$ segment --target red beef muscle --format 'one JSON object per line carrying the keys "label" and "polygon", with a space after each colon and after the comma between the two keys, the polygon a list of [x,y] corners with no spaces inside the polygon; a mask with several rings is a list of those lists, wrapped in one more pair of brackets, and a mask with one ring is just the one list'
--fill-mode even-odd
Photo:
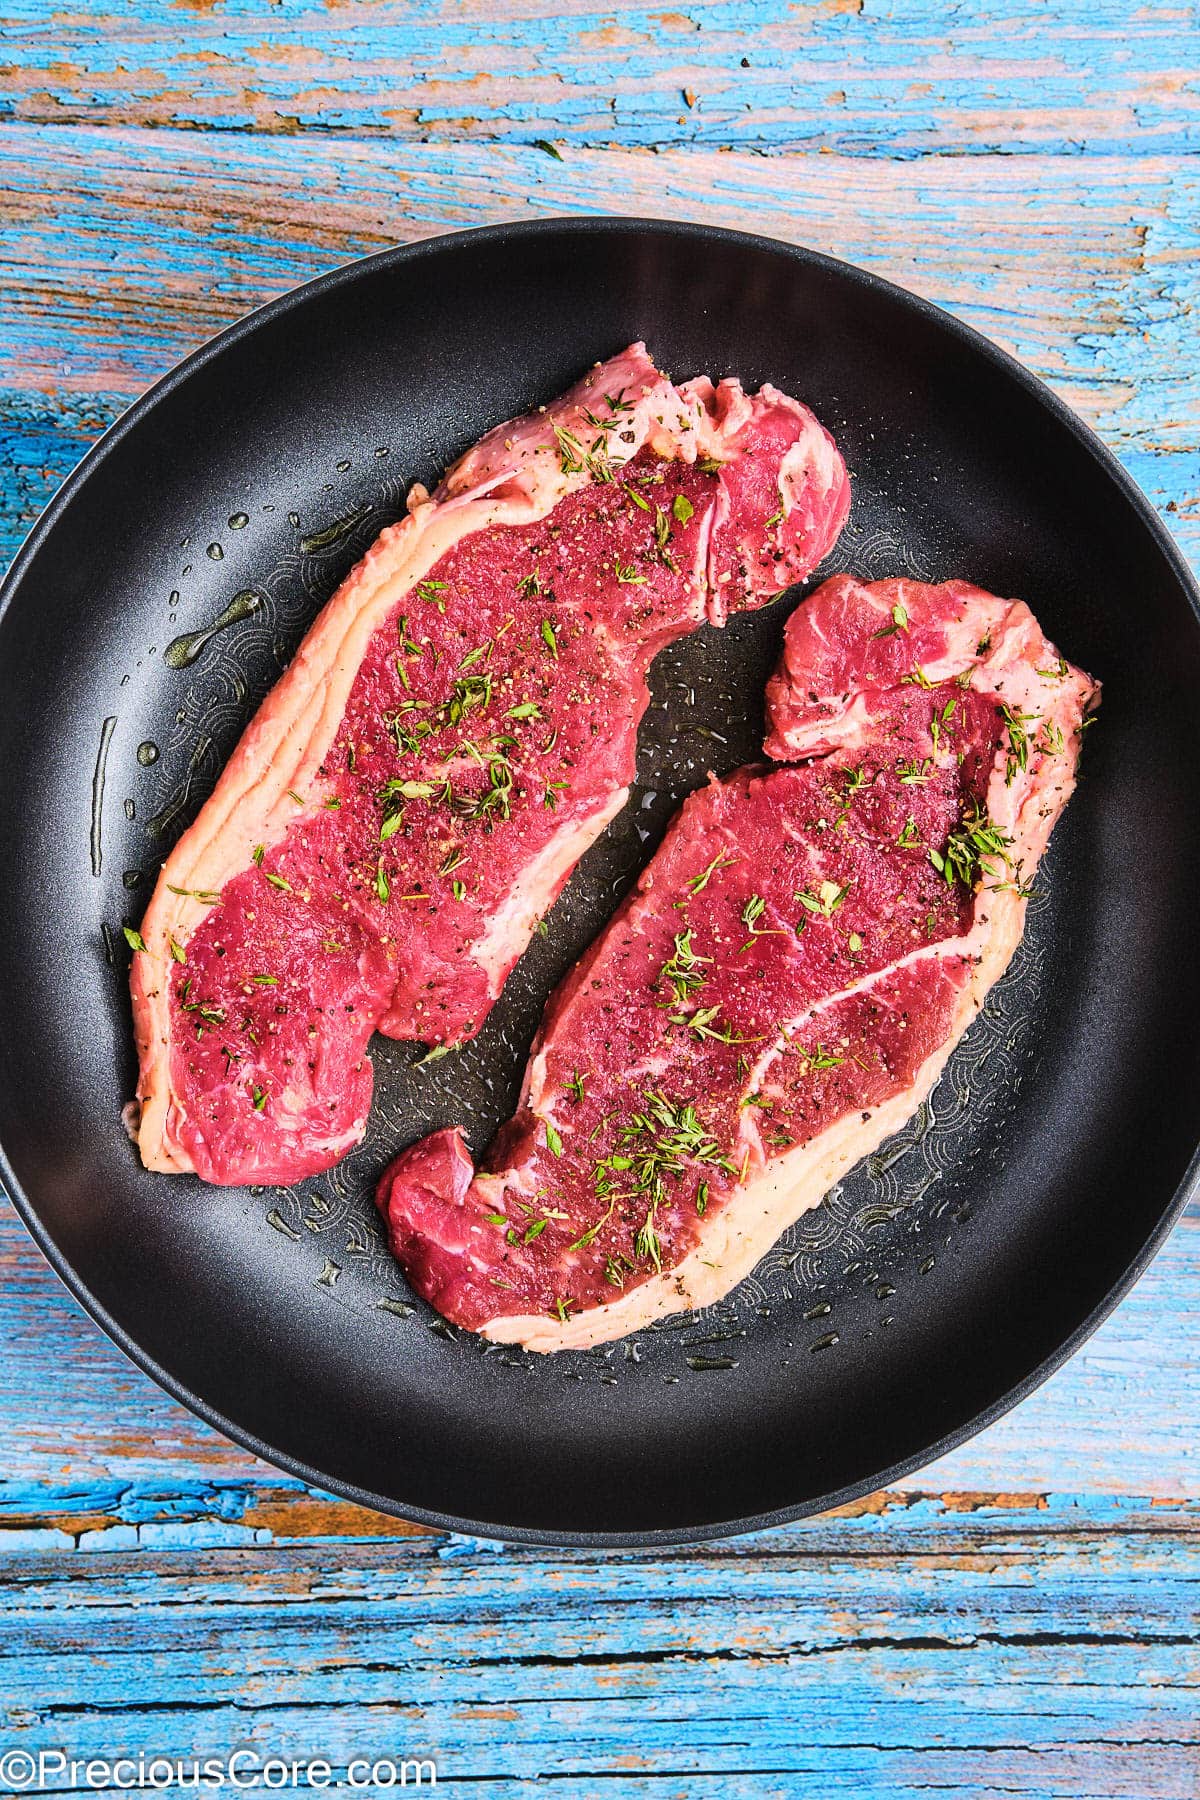
{"label": "red beef muscle", "polygon": [[671,384],[638,345],[594,371],[554,406],[492,432],[451,470],[433,497],[414,489],[408,519],[386,531],[318,618],[291,667],[250,726],[213,796],[165,865],[133,960],[132,985],[140,1062],[138,1143],[147,1166],[222,1182],[289,1181],[330,1166],[363,1136],[373,1083],[366,1047],[373,1030],[441,1046],[475,1034],[534,928],[584,851],[626,799],[652,656],[679,634],[765,600],[813,567],[834,541],[849,504],[845,470],[831,440],[806,408],[771,388],[747,397],[736,382]]}
{"label": "red beef muscle", "polygon": [[527,1071],[522,1107],[475,1174],[459,1134],[442,1132],[400,1154],[378,1192],[393,1248],[414,1287],[454,1322],[542,1350],[603,1342],[676,1310],[715,1301],[750,1270],[784,1228],[905,1120],[926,1094],[1021,937],[1028,882],[1074,781],[1078,733],[1096,686],[1060,659],[1026,608],[958,582],[932,588],[899,581],[863,585],[843,576],[825,584],[790,620],[783,665],[769,686],[770,754],[798,763],[774,772],[744,770],[689,797],[633,895],[551,1001]]}

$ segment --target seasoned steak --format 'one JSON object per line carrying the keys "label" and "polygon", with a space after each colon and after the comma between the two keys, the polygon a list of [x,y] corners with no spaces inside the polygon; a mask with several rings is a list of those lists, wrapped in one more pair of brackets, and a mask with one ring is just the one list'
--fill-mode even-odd
{"label": "seasoned steak", "polygon": [[579,858],[626,800],[652,656],[676,636],[766,600],[811,569],[833,543],[849,505],[846,472],[832,441],[805,406],[769,387],[748,397],[736,381],[671,384],[638,344],[594,370],[555,405],[493,431],[451,469],[433,496],[414,488],[405,520],[386,530],[315,621],[289,669],[248,728],[207,805],[166,862],[142,928],[131,974],[139,1067],[137,1137],[146,1166],[220,1182],[290,1181],[330,1166],[363,1136],[373,1087],[367,1044],[373,1030],[438,1046],[460,1043],[478,1030],[517,957]]}
{"label": "seasoned steak", "polygon": [[1074,783],[1080,733],[1099,690],[1048,643],[1027,607],[955,581],[938,587],[837,578],[825,584],[790,620],[782,667],[770,684],[768,753],[795,766],[741,771],[690,796],[629,900],[551,1000],[527,1072],[521,1106],[476,1173],[459,1132],[442,1131],[400,1154],[377,1191],[393,1249],[414,1288],[457,1324],[542,1351],[604,1343],[678,1310],[713,1303],[750,1272],[782,1231],[907,1119],[927,1094],[1020,940],[1032,874]]}

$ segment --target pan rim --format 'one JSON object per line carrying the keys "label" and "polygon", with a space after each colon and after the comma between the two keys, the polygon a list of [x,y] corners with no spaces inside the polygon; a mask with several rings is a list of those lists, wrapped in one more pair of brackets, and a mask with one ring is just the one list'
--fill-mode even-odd
{"label": "pan rim", "polygon": [[[393,271],[469,244],[504,245],[565,233],[610,234],[646,233],[782,254],[799,266],[820,269],[876,294],[950,336],[1007,376],[1069,433],[1118,490],[1164,561],[1200,624],[1200,586],[1162,518],[1111,450],[1050,387],[1012,355],[942,307],[868,270],[797,244],[721,226],[629,215],[585,214],[509,221],[426,237],[339,265],[257,307],[204,341],[158,379],[116,419],[75,465],[29,531],[0,584],[0,653],[7,617],[30,565],[90,476],[151,411],[224,352],[294,309],[380,270]],[[958,1447],[1020,1404],[1075,1354],[1141,1278],[1200,1185],[1200,1146],[1136,1255],[1079,1326],[1005,1394],[926,1447],[838,1490],[763,1512],[686,1526],[610,1532],[559,1530],[471,1518],[412,1505],[341,1480],[270,1445],[217,1410],[143,1350],[96,1297],[55,1244],[0,1144],[0,1179],[21,1221],[64,1286],[123,1353],[173,1399],[237,1445],[294,1478],[376,1511],[437,1530],[542,1547],[608,1550],[682,1546],[724,1539],[796,1522],[887,1487]]]}

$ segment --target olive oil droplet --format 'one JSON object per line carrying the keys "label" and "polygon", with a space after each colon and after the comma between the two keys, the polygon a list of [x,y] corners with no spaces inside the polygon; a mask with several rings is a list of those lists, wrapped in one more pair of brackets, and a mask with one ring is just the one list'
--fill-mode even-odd
{"label": "olive oil droplet", "polygon": [[261,595],[252,590],[243,590],[233,598],[225,609],[212,624],[202,630],[177,637],[167,647],[162,660],[173,670],[182,670],[192,665],[212,638],[222,631],[259,611],[263,604]]}

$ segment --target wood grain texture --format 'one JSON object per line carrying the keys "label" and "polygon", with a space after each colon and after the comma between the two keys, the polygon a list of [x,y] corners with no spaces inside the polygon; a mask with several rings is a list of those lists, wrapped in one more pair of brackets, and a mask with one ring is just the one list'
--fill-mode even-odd
{"label": "wood grain texture", "polygon": [[831,155],[774,159],[697,150],[653,156],[631,151],[584,152],[559,165],[536,150],[109,130],[0,126],[0,426],[6,438],[4,521],[8,553],[92,436],[191,347],[249,308],[347,259],[426,234],[513,217],[612,211],[711,220],[802,242],[871,268],[941,303],[1010,349],[1058,390],[1121,456],[1194,556],[1200,553],[1200,383],[1196,382],[1200,170],[1190,159],[1038,156],[865,163]]}
{"label": "wood grain texture", "polygon": [[[101,1516],[119,1524],[139,1523],[142,1497],[213,1490],[232,1481],[236,1494],[297,1488],[193,1418],[130,1365],[66,1294],[5,1204],[0,1216],[0,1341],[6,1346],[0,1396],[0,1441],[6,1448],[5,1480],[0,1481],[0,1527],[17,1517],[25,1530],[40,1511],[53,1528],[74,1537],[77,1517]],[[1200,1458],[1195,1429],[1200,1413],[1200,1207],[1198,1202],[1172,1235],[1150,1272],[1072,1362],[1014,1412],[946,1458],[901,1485],[913,1491],[982,1493],[1014,1490],[1043,1496],[1061,1492],[1135,1498],[1160,1495],[1200,1502]],[[47,1368],[54,1368],[53,1405],[47,1406]]]}
{"label": "wood grain texture", "polygon": [[110,1750],[217,1755],[236,1744],[345,1762],[366,1752],[434,1755],[448,1778],[524,1794],[538,1775],[569,1794],[683,1793],[784,1794],[849,1789],[859,1795],[1190,1795],[1200,1747],[1194,1700],[1200,1512],[1125,1503],[1097,1516],[1069,1501],[1033,1506],[1012,1499],[961,1506],[893,1498],[870,1510],[693,1554],[490,1553],[430,1537],[348,1546],[198,1545],[188,1554],[147,1542],[140,1554],[14,1555],[4,1564],[0,1643],[6,1708],[26,1741],[68,1742],[81,1757]]}
{"label": "wood grain texture", "polygon": [[[1193,1800],[1200,1787],[1200,1356],[1200,1205],[1194,1206],[1142,1283],[1072,1362],[1008,1418],[912,1480],[827,1518],[701,1551],[606,1555],[507,1550],[421,1531],[310,1490],[227,1443],[154,1388],[92,1326],[0,1203],[0,1747],[224,1755],[241,1744],[288,1755],[436,1755],[444,1784],[515,1796],[550,1786],[566,1800],[852,1794],[863,1799]],[[505,218],[600,211],[701,219],[768,233],[846,257],[929,296],[1010,348],[1084,415],[1146,489],[1191,557],[1200,559],[1200,15],[1188,0],[986,0],[973,7],[922,0],[711,0],[603,7],[581,0],[199,0],[10,0],[0,27],[0,557],[8,557],[66,472],[121,408],[211,332],[300,280],[398,241]]]}
{"label": "wood grain texture", "polygon": [[640,147],[675,145],[818,151],[897,158],[1046,149],[1055,154],[1194,150],[1200,141],[1199,18],[1185,0],[1108,0],[1054,7],[1043,0],[990,0],[980,6],[935,6],[898,0],[692,0],[602,6],[583,0],[348,0],[114,0],[52,13],[38,0],[9,0],[3,108],[9,117],[48,123],[114,124],[269,133],[377,134],[394,139]]}

